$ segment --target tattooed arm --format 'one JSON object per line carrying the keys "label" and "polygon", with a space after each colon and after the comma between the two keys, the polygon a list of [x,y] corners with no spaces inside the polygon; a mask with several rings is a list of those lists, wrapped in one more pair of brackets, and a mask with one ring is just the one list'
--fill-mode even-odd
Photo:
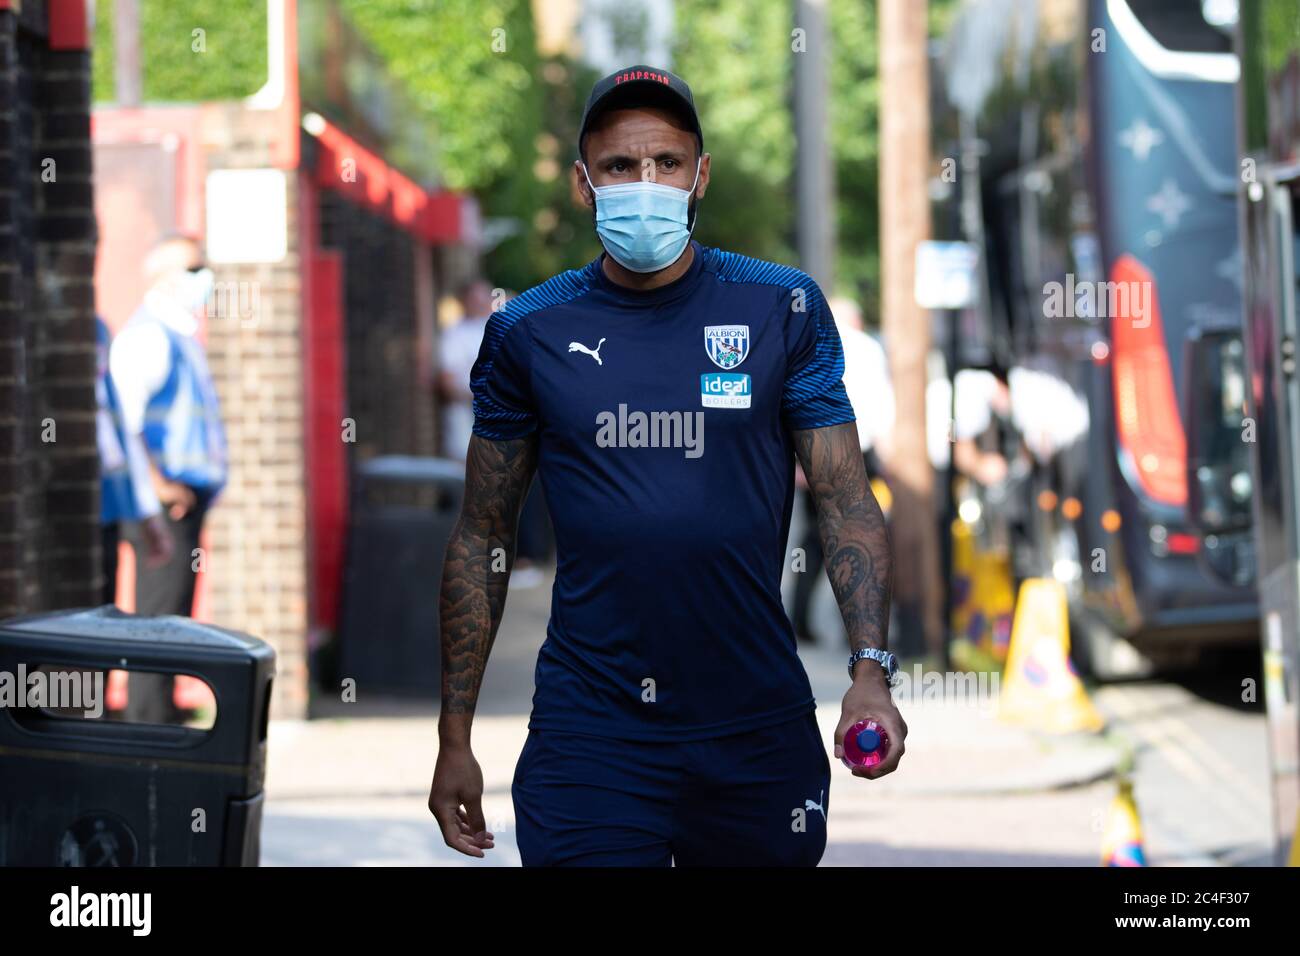
{"label": "tattooed arm", "polygon": [[504,608],[520,510],[535,471],[537,456],[536,435],[509,441],[489,441],[474,435],[469,443],[464,505],[447,547],[440,596],[442,698],[439,722],[439,752],[428,806],[439,822],[448,845],[466,854],[481,857],[492,847],[492,835],[486,831],[481,807],[482,775],[470,748],[471,726],[483,675]]}
{"label": "tattooed arm", "polygon": [[818,523],[827,572],[843,617],[851,650],[867,647],[886,649],[890,601],[891,567],[890,543],[883,515],[869,487],[855,423],[793,432],[796,450],[817,509]]}
{"label": "tattooed arm", "polygon": [[[890,543],[885,521],[868,483],[855,423],[793,431],[795,449],[817,509],[819,531],[827,573],[843,618],[851,651],[866,647],[887,649],[892,563]],[[902,755],[907,728],[893,702],[883,669],[873,661],[865,660],[855,665],[852,685],[844,698],[840,723],[835,732],[835,755],[841,757],[845,731],[863,717],[872,717],[883,725],[891,743],[885,760],[875,768],[855,770],[855,775],[873,778],[894,771]]]}
{"label": "tattooed arm", "polygon": [[451,535],[446,552],[440,598],[442,705],[438,731],[444,744],[468,746],[471,723],[485,667],[501,619],[514,552],[519,513],[536,466],[536,435],[510,441],[491,441],[472,436],[467,455],[465,495],[461,515]]}

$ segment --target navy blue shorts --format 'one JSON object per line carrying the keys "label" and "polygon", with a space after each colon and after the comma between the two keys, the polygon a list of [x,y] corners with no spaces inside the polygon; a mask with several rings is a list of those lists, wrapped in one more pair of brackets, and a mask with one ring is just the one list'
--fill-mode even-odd
{"label": "navy blue shorts", "polygon": [[831,763],[812,712],[793,721],[710,740],[675,743],[629,741],[560,731],[531,729],[515,769],[512,792],[522,864],[531,866],[816,866],[825,851]]}

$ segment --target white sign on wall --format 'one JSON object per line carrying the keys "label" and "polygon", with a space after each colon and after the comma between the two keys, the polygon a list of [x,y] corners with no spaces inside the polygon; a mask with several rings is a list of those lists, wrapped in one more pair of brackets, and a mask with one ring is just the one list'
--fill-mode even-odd
{"label": "white sign on wall", "polygon": [[213,170],[206,178],[206,250],[209,261],[216,263],[273,263],[284,259],[287,249],[287,194],[285,174],[277,169]]}

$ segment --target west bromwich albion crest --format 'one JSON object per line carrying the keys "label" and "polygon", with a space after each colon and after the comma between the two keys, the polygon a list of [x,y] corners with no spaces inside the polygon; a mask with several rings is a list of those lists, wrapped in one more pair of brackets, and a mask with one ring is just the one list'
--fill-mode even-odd
{"label": "west bromwich albion crest", "polygon": [[705,326],[705,336],[706,350],[710,359],[721,368],[730,370],[741,364],[748,355],[750,342],[748,325]]}

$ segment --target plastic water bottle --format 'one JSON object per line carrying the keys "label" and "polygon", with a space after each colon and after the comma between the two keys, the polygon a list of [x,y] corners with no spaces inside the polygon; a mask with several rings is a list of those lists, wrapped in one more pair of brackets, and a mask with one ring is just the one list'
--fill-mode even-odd
{"label": "plastic water bottle", "polygon": [[878,723],[871,719],[863,719],[854,724],[846,733],[843,739],[843,752],[842,762],[851,769],[874,767],[883,761],[888,751],[888,735]]}

